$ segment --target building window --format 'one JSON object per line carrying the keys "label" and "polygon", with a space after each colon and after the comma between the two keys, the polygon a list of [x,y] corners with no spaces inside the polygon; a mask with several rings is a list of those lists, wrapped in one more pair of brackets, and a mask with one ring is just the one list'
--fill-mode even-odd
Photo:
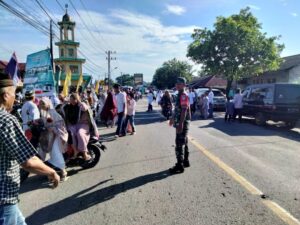
{"label": "building window", "polygon": [[276,83],[276,78],[273,78],[272,81],[272,83]]}
{"label": "building window", "polygon": [[78,74],[79,72],[79,70],[78,65],[70,65],[70,69],[72,73]]}
{"label": "building window", "polygon": [[68,49],[68,56],[70,57],[74,57],[74,49]]}
{"label": "building window", "polygon": [[60,49],[60,56],[63,57],[64,57],[64,49]]}

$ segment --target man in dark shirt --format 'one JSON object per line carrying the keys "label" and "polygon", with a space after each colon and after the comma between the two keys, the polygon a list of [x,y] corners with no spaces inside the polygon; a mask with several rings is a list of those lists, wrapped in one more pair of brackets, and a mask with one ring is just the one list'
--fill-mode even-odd
{"label": "man in dark shirt", "polygon": [[[0,181],[0,225],[26,225],[25,220],[17,205],[20,185],[19,164],[26,170],[30,172],[42,175],[46,175],[53,184],[53,187],[57,187],[60,178],[54,170],[47,166],[36,156],[37,152],[24,135],[24,134],[20,125],[15,117],[9,113],[11,111],[15,98],[15,88],[13,85],[13,81],[8,79],[2,79],[0,82]],[[0,78],[5,75],[0,74]]]}
{"label": "man in dark shirt", "polygon": [[176,97],[174,113],[173,117],[170,121],[170,126],[174,125],[176,129],[176,139],[175,141],[176,145],[175,150],[177,161],[174,167],[170,168],[170,173],[173,174],[180,173],[184,172],[184,167],[190,167],[189,157],[188,140],[188,134],[189,126],[191,118],[191,114],[189,98],[186,92],[185,94],[186,78],[179,77],[176,84],[176,88],[178,91],[177,97]]}

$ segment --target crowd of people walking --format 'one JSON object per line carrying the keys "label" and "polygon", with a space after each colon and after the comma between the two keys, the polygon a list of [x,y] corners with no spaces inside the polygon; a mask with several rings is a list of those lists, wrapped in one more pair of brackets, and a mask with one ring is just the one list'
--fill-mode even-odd
{"label": "crowd of people walking", "polygon": [[[15,88],[12,81],[7,79],[1,79],[0,84],[0,155],[1,164],[0,178],[7,184],[0,186],[0,204],[14,207],[0,208],[12,212],[7,214],[7,221],[13,220],[25,225],[23,217],[17,206],[18,193],[20,184],[18,164],[28,171],[47,176],[55,188],[60,180],[64,182],[67,178],[66,163],[64,155],[67,151],[71,140],[71,145],[74,152],[73,159],[79,155],[87,164],[91,159],[88,148],[89,141],[93,137],[99,138],[98,127],[100,123],[107,127],[116,127],[115,137],[122,137],[128,134],[136,134],[135,115],[137,100],[142,97],[141,92],[130,89],[124,89],[118,84],[113,85],[113,89],[105,92],[97,93],[92,88],[80,93],[72,93],[67,96],[60,95],[55,98],[44,97],[36,98],[34,91],[27,91],[22,99],[18,99],[21,106],[20,122],[10,114],[14,106],[15,98]],[[184,78],[178,78],[176,85],[179,94],[175,97],[169,90],[157,91],[149,90],[147,96],[148,112],[152,112],[154,100],[161,106],[162,114],[176,129],[176,150],[177,164],[170,169],[171,173],[183,172],[185,168],[190,166],[187,136],[190,122],[192,115],[199,111],[202,119],[213,118],[214,94],[211,88],[200,96],[191,88],[185,93],[186,82]],[[232,121],[237,115],[241,121],[241,117],[243,96],[239,89],[234,96],[227,101],[226,108],[225,121]],[[47,164],[44,163],[47,157]],[[1,215],[0,219],[5,218]],[[4,187],[12,187],[7,189]]]}

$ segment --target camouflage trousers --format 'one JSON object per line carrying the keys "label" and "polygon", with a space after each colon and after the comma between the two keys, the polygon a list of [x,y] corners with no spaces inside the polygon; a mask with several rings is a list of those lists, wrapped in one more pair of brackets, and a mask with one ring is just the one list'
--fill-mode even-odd
{"label": "camouflage trousers", "polygon": [[177,161],[178,163],[182,163],[184,160],[188,160],[189,155],[188,140],[189,122],[188,122],[184,124],[182,133],[176,133],[176,137],[175,142],[176,143],[175,150]]}

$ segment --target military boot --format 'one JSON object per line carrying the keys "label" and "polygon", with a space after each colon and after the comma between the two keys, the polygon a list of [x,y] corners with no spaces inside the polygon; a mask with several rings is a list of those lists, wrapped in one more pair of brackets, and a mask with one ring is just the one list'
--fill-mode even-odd
{"label": "military boot", "polygon": [[190,167],[190,163],[189,160],[184,160],[183,163],[184,168]]}
{"label": "military boot", "polygon": [[184,155],[183,165],[185,168],[190,167],[190,163],[188,157],[189,159],[189,153],[188,148],[189,147],[185,146],[185,150]]}
{"label": "military boot", "polygon": [[169,169],[170,173],[173,174],[183,173],[184,171],[184,167],[182,163],[176,163],[175,166]]}

